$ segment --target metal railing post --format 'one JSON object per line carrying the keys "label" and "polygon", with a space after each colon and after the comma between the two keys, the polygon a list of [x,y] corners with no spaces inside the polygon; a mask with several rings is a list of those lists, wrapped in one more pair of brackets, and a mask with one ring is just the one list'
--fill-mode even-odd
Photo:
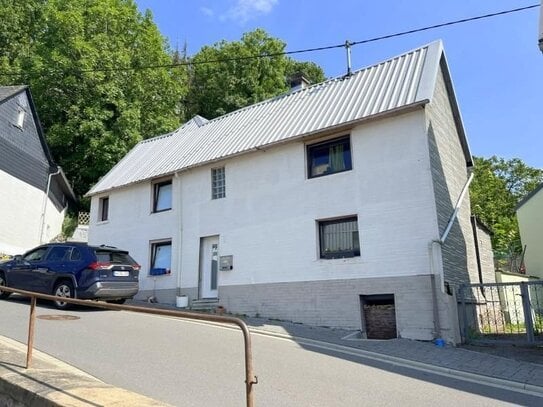
{"label": "metal railing post", "polygon": [[30,368],[32,360],[33,346],[34,341],[35,319],[35,314],[36,304],[37,300],[35,296],[32,296],[31,299],[29,322],[28,335],[27,346],[26,369]]}
{"label": "metal railing post", "polygon": [[468,336],[467,334],[468,328],[467,313],[465,295],[465,289],[464,285],[461,285],[458,290],[458,293],[461,298],[462,316],[463,316],[462,327],[462,342],[467,344],[468,340]]}
{"label": "metal railing post", "polygon": [[532,318],[532,313],[530,301],[530,297],[529,293],[528,286],[525,282],[521,282],[520,284],[522,303],[525,323],[526,331],[527,343],[534,343],[535,341],[534,330],[534,326]]}

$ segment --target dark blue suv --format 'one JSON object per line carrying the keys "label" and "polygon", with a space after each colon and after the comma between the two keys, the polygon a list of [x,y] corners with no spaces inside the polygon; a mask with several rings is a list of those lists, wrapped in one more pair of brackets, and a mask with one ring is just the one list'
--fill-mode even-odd
{"label": "dark blue suv", "polygon": [[[121,303],[137,294],[139,287],[139,274],[140,266],[130,256],[128,252],[109,246],[92,246],[82,243],[51,243],[33,249],[21,256],[16,256],[10,260],[0,262],[0,298],[8,298],[11,293],[1,291],[1,286],[4,286],[30,291],[53,295],[66,298],[95,299],[117,303]],[[60,309],[67,309],[70,304],[59,299],[54,305]]]}

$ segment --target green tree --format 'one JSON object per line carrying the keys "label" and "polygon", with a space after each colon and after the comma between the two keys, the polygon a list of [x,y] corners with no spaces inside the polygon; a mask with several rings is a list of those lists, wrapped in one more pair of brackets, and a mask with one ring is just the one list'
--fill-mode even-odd
{"label": "green tree", "polygon": [[[191,69],[188,102],[188,108],[191,115],[198,114],[210,119],[283,93],[288,90],[287,77],[296,72],[302,72],[309,80],[319,82],[324,79],[324,74],[321,68],[312,63],[295,61],[282,54],[285,49],[286,44],[279,39],[271,37],[261,28],[243,35],[240,41],[233,42],[221,41],[212,46],[204,46],[192,59],[193,65]],[[213,61],[224,61],[219,63],[205,63]],[[258,59],[254,56],[263,56]]]}
{"label": "green tree", "polygon": [[[172,53],[153,21],[151,13],[140,14],[133,0],[59,0],[19,2],[8,0],[0,0],[2,13],[9,18],[9,24],[0,23],[0,65],[3,70],[22,71],[19,77],[0,75],[1,84],[25,83],[30,85],[47,138],[54,157],[64,169],[76,192],[80,197],[141,139],[173,130],[180,122],[180,102],[186,93],[186,69],[139,69],[147,65],[167,65],[172,63]],[[30,33],[23,33],[31,21],[33,25]],[[19,47],[25,51],[18,54],[13,50]]]}
{"label": "green tree", "polygon": [[489,158],[475,157],[474,179],[470,187],[472,213],[491,228],[493,232],[493,245],[495,252],[499,255],[517,254],[522,250],[520,240],[515,208],[520,200],[539,185],[543,180],[543,170],[538,169],[527,166],[523,161],[517,158],[507,160],[494,156]]}

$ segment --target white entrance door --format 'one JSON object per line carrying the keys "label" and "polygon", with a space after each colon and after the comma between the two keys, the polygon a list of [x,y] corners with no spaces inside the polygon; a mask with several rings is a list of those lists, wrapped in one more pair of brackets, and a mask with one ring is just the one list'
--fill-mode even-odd
{"label": "white entrance door", "polygon": [[218,280],[219,246],[219,236],[213,236],[211,237],[206,237],[201,239],[200,250],[200,274],[201,278],[200,291],[201,298],[218,298]]}

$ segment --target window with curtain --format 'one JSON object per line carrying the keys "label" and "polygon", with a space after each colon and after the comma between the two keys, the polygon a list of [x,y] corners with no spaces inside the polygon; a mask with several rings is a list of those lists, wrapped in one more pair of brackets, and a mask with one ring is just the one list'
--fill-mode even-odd
{"label": "window with curtain", "polygon": [[150,275],[162,275],[171,273],[171,262],[172,246],[171,241],[165,241],[161,242],[151,243],[151,254]]}
{"label": "window with curtain", "polygon": [[169,210],[172,208],[172,180],[167,180],[167,181],[155,183],[154,186],[153,212],[159,212]]}
{"label": "window with curtain", "polygon": [[320,246],[320,258],[326,259],[341,258],[360,256],[360,246],[358,230],[358,225],[357,216],[318,222]]}
{"label": "window with curtain", "polygon": [[352,169],[352,165],[350,143],[350,137],[346,136],[340,138],[327,141],[322,143],[312,144],[307,146],[308,176],[310,178],[346,171]]}

